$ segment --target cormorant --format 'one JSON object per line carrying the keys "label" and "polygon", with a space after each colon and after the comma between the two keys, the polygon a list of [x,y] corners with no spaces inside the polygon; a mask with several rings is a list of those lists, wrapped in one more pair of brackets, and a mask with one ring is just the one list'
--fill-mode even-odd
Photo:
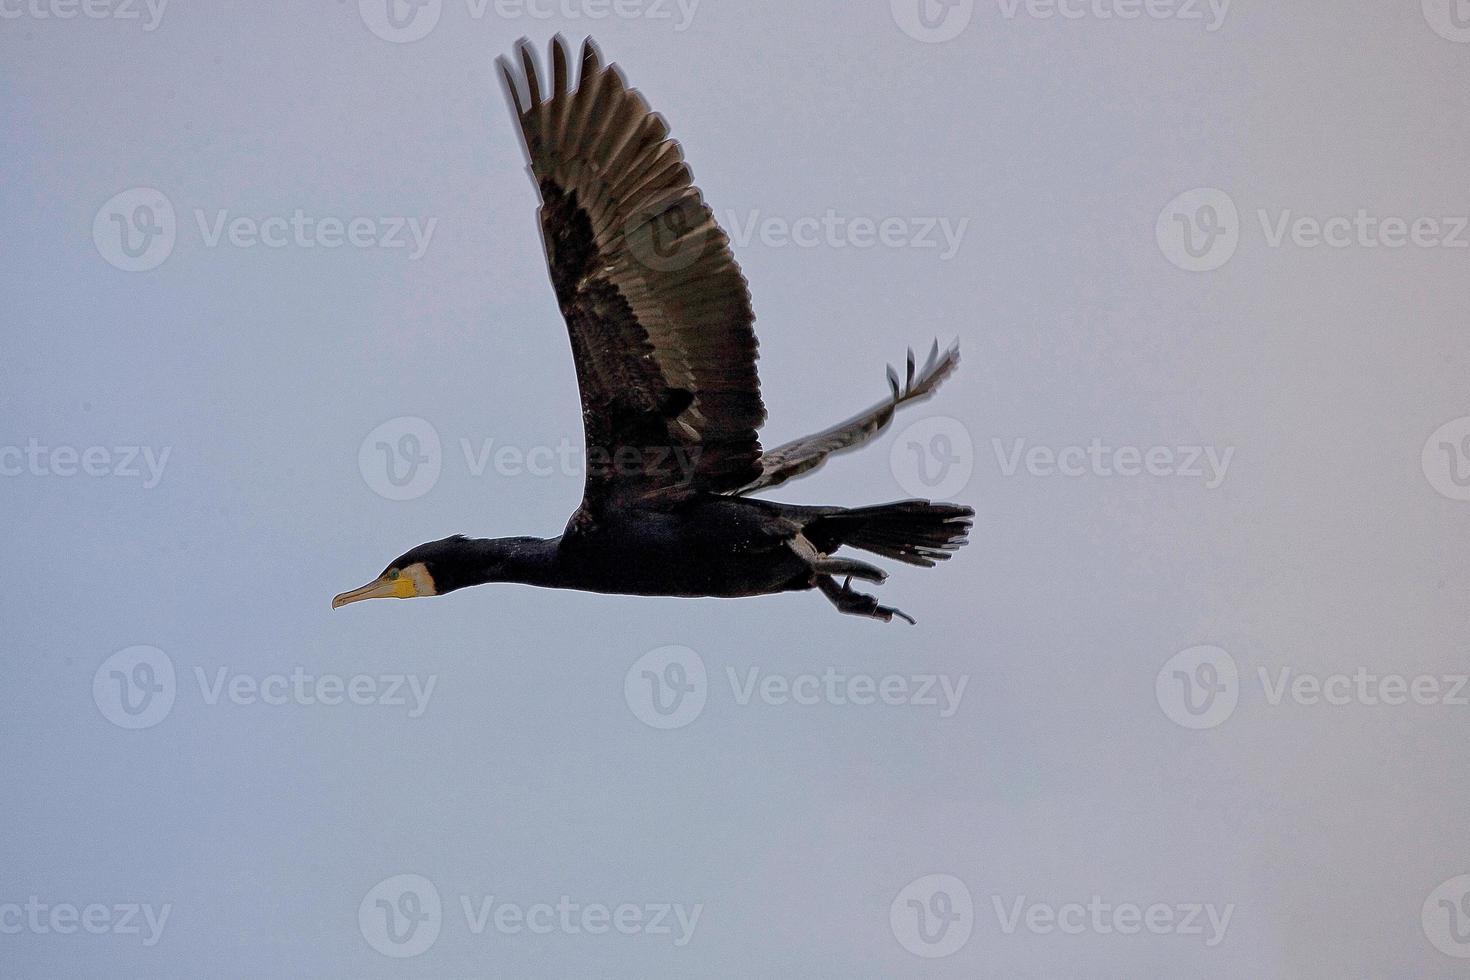
{"label": "cormorant", "polygon": [[913,618],[849,587],[852,578],[881,583],[887,573],[866,562],[833,554],[844,545],[914,565],[931,566],[964,544],[974,511],[958,504],[910,500],[857,508],[793,505],[746,497],[817,468],[829,455],[864,444],[889,423],[898,405],[928,397],[959,362],[957,345],[940,354],[937,343],[917,372],[911,350],[903,385],[889,368],[891,397],[829,429],[763,451],[756,434],[765,417],[756,370],[757,347],[748,287],[666,124],[587,38],[575,87],[570,82],[567,42],[559,36],[552,40],[549,88],[528,40],[518,42],[522,71],[504,57],[497,60],[540,202],[541,232],[553,288],[568,328],[582,405],[587,464],[583,500],[559,537],[472,539],[457,535],[418,546],[393,561],[376,580],[334,598],[333,607],[368,598],[433,596],[481,583],[508,582],[618,594],[738,597],[817,588],[842,612],[881,619]]}

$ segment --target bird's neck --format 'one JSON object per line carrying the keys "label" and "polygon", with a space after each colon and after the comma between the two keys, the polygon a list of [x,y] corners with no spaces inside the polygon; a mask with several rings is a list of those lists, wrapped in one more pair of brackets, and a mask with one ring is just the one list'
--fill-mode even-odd
{"label": "bird's neck", "polygon": [[535,585],[555,585],[559,567],[558,558],[558,540],[527,537],[508,538],[484,539],[469,542],[475,549],[478,560],[469,565],[466,572],[471,579],[464,584],[482,584],[494,582],[505,582]]}

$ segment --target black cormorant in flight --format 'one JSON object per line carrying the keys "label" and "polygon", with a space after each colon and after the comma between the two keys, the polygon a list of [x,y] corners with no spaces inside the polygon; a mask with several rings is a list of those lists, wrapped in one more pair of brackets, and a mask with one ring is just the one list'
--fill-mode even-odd
{"label": "black cormorant in flight", "polygon": [[974,511],[962,505],[913,500],[857,508],[791,505],[746,497],[814,469],[833,453],[857,447],[886,426],[899,405],[929,396],[958,363],[958,349],[934,350],[917,372],[911,351],[903,385],[890,368],[891,398],[824,431],[763,451],[756,434],[765,417],[756,370],[757,347],[748,287],[665,122],[587,40],[573,87],[566,42],[559,36],[552,41],[549,88],[527,40],[518,45],[522,71],[504,57],[498,62],[541,202],[541,229],[552,285],[569,332],[582,406],[587,465],[583,500],[559,538],[469,539],[460,535],[420,545],[393,561],[375,581],[333,599],[333,607],[368,598],[433,596],[481,583],[509,582],[619,594],[738,597],[817,588],[842,612],[882,619],[912,618],[850,588],[851,578],[880,583],[887,574],[869,563],[833,554],[844,545],[914,565],[931,566],[964,543]]}

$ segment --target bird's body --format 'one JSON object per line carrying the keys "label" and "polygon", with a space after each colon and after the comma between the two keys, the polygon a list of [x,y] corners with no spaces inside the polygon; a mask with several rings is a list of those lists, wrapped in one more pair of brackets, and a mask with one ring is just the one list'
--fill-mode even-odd
{"label": "bird's body", "polygon": [[744,597],[809,587],[806,565],[788,545],[801,526],[782,505],[746,498],[699,494],[672,506],[622,508],[599,520],[574,518],[558,542],[558,553],[572,587],[594,592],[653,595]]}
{"label": "bird's body", "polygon": [[552,286],[568,329],[581,399],[588,462],[583,500],[559,538],[468,539],[458,536],[424,544],[399,557],[376,581],[334,599],[334,606],[364,598],[433,595],[491,581],[634,595],[743,597],[817,588],[842,611],[888,620],[899,613],[849,588],[849,577],[881,582],[885,573],[870,564],[832,554],[845,544],[914,565],[932,565],[963,544],[973,511],[960,505],[912,501],[858,508],[797,506],[745,496],[813,470],[831,454],[859,446],[887,425],[898,406],[930,395],[959,362],[957,350],[933,351],[918,370],[911,353],[903,386],[890,370],[891,397],[824,431],[763,451],[756,433],[766,418],[756,371],[754,317],[745,281],[665,124],[589,41],[584,45],[577,84],[572,86],[569,51],[559,37],[552,42],[549,87],[528,43],[520,44],[521,72],[502,61],[507,94],[521,131],[532,178],[541,197],[541,230]]}

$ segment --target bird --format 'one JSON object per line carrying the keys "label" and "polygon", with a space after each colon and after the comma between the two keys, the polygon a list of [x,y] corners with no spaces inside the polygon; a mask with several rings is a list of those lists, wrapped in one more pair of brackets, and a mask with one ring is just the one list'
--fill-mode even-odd
{"label": "bird", "polygon": [[835,454],[856,449],[888,426],[898,408],[930,397],[960,362],[957,342],[941,352],[937,340],[921,365],[909,349],[904,379],[888,367],[889,396],[827,429],[763,450],[758,434],[766,416],[756,369],[757,345],[749,287],[667,124],[589,37],[583,43],[574,83],[572,47],[558,34],[549,43],[549,79],[530,40],[496,61],[530,174],[540,198],[540,231],[553,292],[567,328],[580,397],[585,444],[584,497],[559,536],[475,539],[459,534],[420,545],[395,558],[372,582],[334,597],[333,608],[366,599],[440,596],[469,586],[504,582],[623,595],[701,597],[747,597],[794,591],[818,590],[839,612],[886,622],[915,619],[852,587],[852,579],[881,584],[888,573],[871,563],[835,553],[848,547],[914,566],[932,567],[966,543],[975,512],[963,504],[913,499],[860,507],[794,505],[751,496],[813,471]]}

